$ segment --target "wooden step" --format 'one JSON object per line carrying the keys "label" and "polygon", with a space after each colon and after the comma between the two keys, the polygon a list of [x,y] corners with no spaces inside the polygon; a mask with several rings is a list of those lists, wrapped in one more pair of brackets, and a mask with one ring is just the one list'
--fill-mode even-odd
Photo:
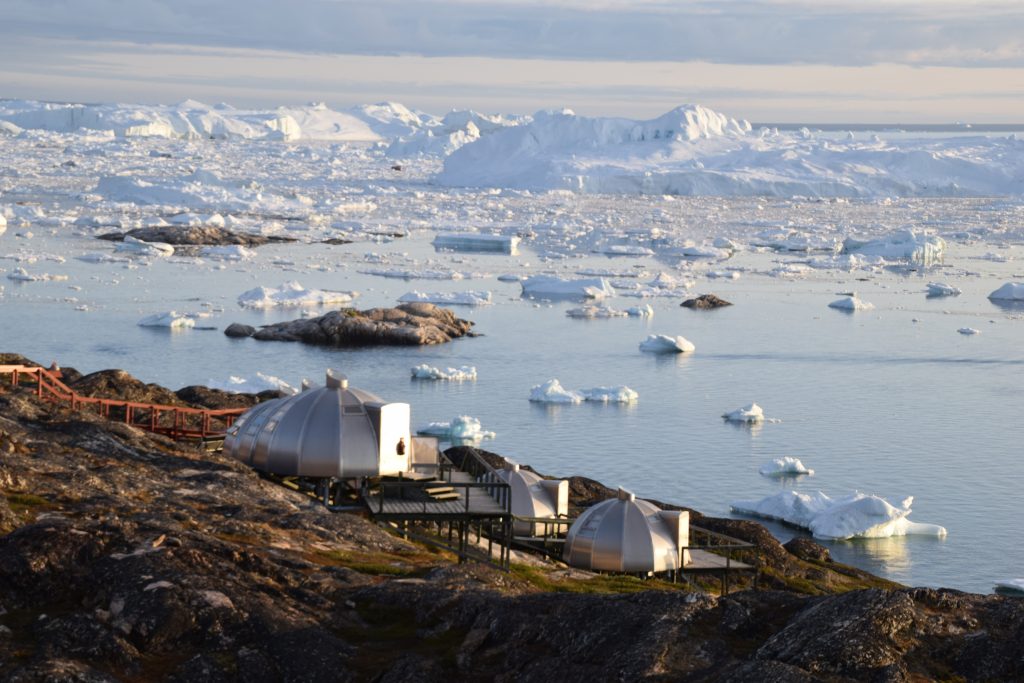
{"label": "wooden step", "polygon": [[445,501],[458,500],[460,496],[458,492],[452,491],[447,493],[429,494],[433,500],[438,501]]}
{"label": "wooden step", "polygon": [[422,490],[431,496],[454,492],[455,488],[442,483],[437,484],[429,484],[423,487]]}

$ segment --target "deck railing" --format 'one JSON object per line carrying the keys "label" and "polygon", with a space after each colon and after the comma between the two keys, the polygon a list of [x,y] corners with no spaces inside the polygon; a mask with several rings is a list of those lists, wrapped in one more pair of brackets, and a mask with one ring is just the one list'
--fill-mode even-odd
{"label": "deck railing", "polygon": [[35,383],[37,398],[67,405],[74,410],[82,410],[93,406],[98,414],[108,419],[116,419],[129,425],[151,432],[163,434],[175,439],[202,439],[223,435],[238,416],[245,412],[247,408],[221,409],[207,409],[85,396],[76,392],[61,381],[56,370],[39,367],[19,365],[0,365],[0,375],[10,375],[12,386],[17,387],[26,380]]}

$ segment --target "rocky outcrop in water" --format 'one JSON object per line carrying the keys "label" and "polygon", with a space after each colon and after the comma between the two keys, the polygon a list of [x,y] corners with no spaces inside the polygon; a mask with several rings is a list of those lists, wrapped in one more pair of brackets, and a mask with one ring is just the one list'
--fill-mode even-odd
{"label": "rocky outcrop in water", "polygon": [[686,300],[680,304],[683,307],[702,310],[709,310],[733,305],[732,303],[720,298],[714,294],[706,294]]}
{"label": "rocky outcrop in water", "polygon": [[[85,413],[39,401],[30,389],[0,385],[0,670],[5,681],[459,681],[778,681],[1024,680],[1024,600],[929,589],[859,589],[836,595],[806,595],[800,588],[825,593],[850,587],[805,578],[784,590],[743,591],[723,597],[657,581],[593,575],[541,560],[514,565],[511,574],[478,564],[453,565],[449,556],[396,537],[360,514],[333,514],[307,496],[264,479],[237,462]],[[584,506],[607,492],[598,481],[573,479],[574,505]],[[777,547],[774,551],[794,559],[792,568],[820,566]],[[821,571],[843,571],[836,562]]]}
{"label": "rocky outcrop in water", "polygon": [[155,227],[138,228],[122,233],[117,232],[100,235],[99,239],[114,241],[123,241],[126,236],[146,242],[155,242],[169,244],[176,246],[216,246],[239,245],[247,247],[255,247],[274,242],[296,242],[294,238],[237,233],[221,227],[209,226],[157,226]]}
{"label": "rocky outcrop in water", "polygon": [[[336,310],[315,318],[301,318],[296,320],[263,326],[251,334],[254,339],[269,341],[299,341],[310,344],[343,347],[378,345],[428,345],[444,343],[463,336],[473,336],[471,330],[473,323],[459,318],[450,310],[427,303],[407,303],[394,308],[378,308],[361,311],[349,308]],[[233,324],[228,329],[232,331],[231,336],[243,336],[244,326]]]}

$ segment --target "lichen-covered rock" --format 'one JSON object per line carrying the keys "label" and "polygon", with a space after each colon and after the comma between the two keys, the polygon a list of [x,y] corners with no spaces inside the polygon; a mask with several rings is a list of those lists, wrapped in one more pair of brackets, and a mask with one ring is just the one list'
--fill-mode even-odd
{"label": "lichen-covered rock", "polygon": [[267,341],[299,341],[310,344],[340,347],[379,345],[429,345],[443,343],[469,334],[473,323],[459,318],[450,310],[427,303],[407,303],[394,308],[378,308],[361,311],[350,309],[336,310],[315,318],[306,318],[264,326],[252,335],[255,339]]}
{"label": "lichen-covered rock", "polygon": [[791,539],[783,546],[788,552],[803,560],[819,562],[832,562],[829,550],[823,546],[807,538],[797,536]]}

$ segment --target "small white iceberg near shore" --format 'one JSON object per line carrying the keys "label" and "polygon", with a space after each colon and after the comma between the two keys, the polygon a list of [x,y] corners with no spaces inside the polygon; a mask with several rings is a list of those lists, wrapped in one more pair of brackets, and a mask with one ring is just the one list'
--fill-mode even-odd
{"label": "small white iceberg near shore", "polygon": [[431,366],[427,364],[421,364],[411,369],[411,374],[413,379],[437,380],[458,381],[477,380],[477,369],[473,366],[463,366],[459,368],[448,367],[444,369]]}
{"label": "small white iceberg near shore", "polygon": [[570,390],[563,388],[558,379],[552,379],[544,383],[532,387],[529,400],[533,402],[561,404],[577,404],[586,401],[609,403],[633,403],[640,397],[637,392],[624,385],[577,390]]}
{"label": "small white iceberg near shore", "polygon": [[399,297],[398,301],[402,303],[429,303],[447,305],[460,305],[473,306],[490,305],[492,301],[492,295],[490,291],[476,291],[441,293],[431,293],[414,290]]}
{"label": "small white iceberg near shore", "polygon": [[220,261],[227,261],[236,262],[250,260],[255,256],[256,252],[241,245],[225,245],[221,246],[207,246],[202,248],[200,252],[200,257]]}
{"label": "small white iceberg near shore", "polygon": [[991,300],[1004,301],[1024,301],[1024,283],[1017,283],[1007,282],[998,289],[992,292],[987,298]]}
{"label": "small white iceberg near shore", "polygon": [[483,430],[479,420],[470,416],[463,415],[454,418],[447,422],[432,422],[425,426],[417,429],[417,434],[437,437],[443,440],[447,440],[453,443],[462,442],[478,442],[484,439],[492,439],[496,436],[495,432]]}
{"label": "small white iceberg near shore", "polygon": [[543,275],[537,275],[526,278],[520,282],[523,296],[534,298],[564,298],[587,299],[602,299],[615,294],[614,290],[608,281],[602,278],[565,279],[553,276]]}
{"label": "small white iceberg near shore", "polygon": [[762,407],[755,403],[752,403],[748,405],[737,409],[722,416],[726,421],[739,423],[754,424],[762,423],[766,421]]}
{"label": "small white iceberg near shore", "polygon": [[146,327],[157,327],[174,329],[195,328],[195,317],[188,314],[180,314],[174,311],[154,314],[141,319],[136,325]]}
{"label": "small white iceberg near shore", "polygon": [[63,281],[69,280],[66,275],[54,275],[47,273],[33,274],[28,272],[25,268],[19,267],[7,275],[8,279],[21,282]]}
{"label": "small white iceberg near shore", "polygon": [[616,309],[603,304],[599,305],[590,304],[581,307],[569,309],[565,312],[568,317],[579,319],[606,319],[620,317],[631,317],[648,318],[653,317],[654,311],[650,305],[635,306],[624,310]]}
{"label": "small white iceberg near shore", "polygon": [[249,393],[254,394],[270,390],[274,390],[294,393],[295,389],[285,381],[273,376],[258,372],[253,376],[248,377],[230,376],[226,381],[211,379],[206,382],[207,387],[231,393]]}
{"label": "small white iceberg near shore", "polygon": [[946,283],[941,283],[931,282],[927,284],[926,296],[930,298],[946,297],[951,296],[958,296],[962,294],[962,290]]}
{"label": "small white iceberg near shore", "polygon": [[761,466],[759,472],[762,476],[771,477],[786,477],[802,475],[813,475],[814,470],[806,468],[800,459],[787,456],[775,459]]}
{"label": "small white iceberg near shore", "polygon": [[981,331],[975,328],[967,327],[962,327],[957,330],[961,335],[970,336],[977,335],[981,333]]}
{"label": "small white iceberg near shore", "polygon": [[639,344],[639,351],[653,353],[686,353],[695,351],[695,346],[692,342],[681,336],[655,335],[651,335]]}
{"label": "small white iceberg near shore", "polygon": [[1017,597],[1024,597],[1024,578],[1018,579],[1009,579],[996,581],[994,585],[995,592],[1002,595]]}
{"label": "small white iceberg near shore", "polygon": [[174,246],[166,243],[154,242],[146,242],[129,236],[125,236],[122,242],[115,244],[115,251],[137,256],[165,257],[174,255],[175,250]]}
{"label": "small white iceberg near shore", "polygon": [[855,295],[845,296],[832,302],[827,305],[831,308],[847,311],[856,311],[869,310],[874,308],[873,304],[864,301],[860,299]]}
{"label": "small white iceberg near shore", "polygon": [[276,288],[258,287],[242,293],[238,298],[238,302],[242,307],[251,308],[293,307],[316,306],[330,304],[346,304],[351,302],[357,293],[349,292],[308,289],[304,288],[298,281],[289,281]]}
{"label": "small white iceberg near shore", "polygon": [[896,507],[879,497],[858,492],[839,498],[834,499],[819,491],[813,494],[788,491],[754,501],[736,501],[730,504],[734,512],[783,521],[809,530],[817,539],[842,540],[853,538],[886,538],[895,536],[916,535],[943,537],[947,535],[946,529],[938,525],[917,523],[908,519],[914,497],[908,497]]}

